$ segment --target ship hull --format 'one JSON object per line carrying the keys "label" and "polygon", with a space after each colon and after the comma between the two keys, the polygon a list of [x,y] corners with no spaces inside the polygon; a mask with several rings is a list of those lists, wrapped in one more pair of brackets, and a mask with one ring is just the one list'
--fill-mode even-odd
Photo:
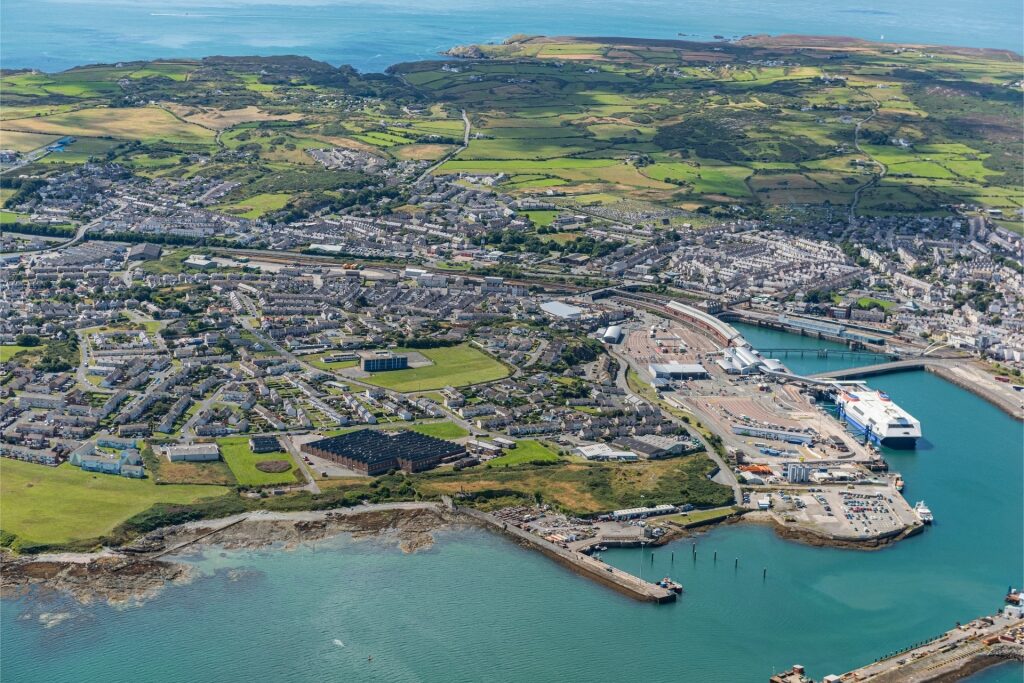
{"label": "ship hull", "polygon": [[912,450],[916,448],[918,437],[889,437],[881,440],[882,445],[889,448],[903,450]]}
{"label": "ship hull", "polygon": [[860,422],[851,416],[847,411],[842,410],[842,418],[858,432],[862,436],[866,434],[869,441],[877,446],[883,446],[894,449],[909,450],[916,448],[916,443],[919,437],[915,436],[898,436],[892,437],[880,436],[873,431],[868,429]]}

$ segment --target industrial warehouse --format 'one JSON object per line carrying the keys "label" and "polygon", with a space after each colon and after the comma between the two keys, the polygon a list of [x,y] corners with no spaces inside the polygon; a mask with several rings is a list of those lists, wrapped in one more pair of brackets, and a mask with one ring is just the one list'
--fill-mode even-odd
{"label": "industrial warehouse", "polygon": [[362,430],[305,444],[300,448],[307,454],[336,462],[356,471],[368,475],[378,475],[394,469],[401,469],[407,472],[420,472],[437,466],[442,460],[465,454],[465,447],[459,444],[410,431],[387,432],[379,430]]}

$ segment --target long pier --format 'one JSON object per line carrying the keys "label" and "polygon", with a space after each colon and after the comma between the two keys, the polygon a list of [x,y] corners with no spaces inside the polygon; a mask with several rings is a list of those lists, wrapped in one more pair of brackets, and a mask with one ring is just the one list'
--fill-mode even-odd
{"label": "long pier", "polygon": [[984,620],[977,620],[965,626],[958,626],[942,635],[919,645],[886,656],[873,663],[842,675],[840,681],[872,681],[876,683],[922,683],[959,680],[967,675],[1004,661],[1024,661],[1024,620],[998,613]]}
{"label": "long pier", "polygon": [[964,362],[956,359],[920,357],[839,370],[817,373],[811,376],[815,378],[840,380],[847,379],[856,379],[892,373],[925,369],[929,370],[935,367],[953,367]]}
{"label": "long pier", "polygon": [[571,551],[540,538],[533,534],[484,512],[466,507],[454,507],[457,511],[482,523],[493,529],[537,550],[552,559],[589,578],[638,600],[661,604],[673,602],[678,598],[676,593],[609,565],[582,553]]}
{"label": "long pier", "polygon": [[926,370],[961,388],[974,394],[987,401],[1017,420],[1024,421],[1024,393],[1016,392],[1010,389],[1008,385],[999,385],[982,373],[975,371],[975,377],[971,377],[970,359],[920,357],[814,374],[805,379],[824,381],[857,379],[899,372],[918,370]]}

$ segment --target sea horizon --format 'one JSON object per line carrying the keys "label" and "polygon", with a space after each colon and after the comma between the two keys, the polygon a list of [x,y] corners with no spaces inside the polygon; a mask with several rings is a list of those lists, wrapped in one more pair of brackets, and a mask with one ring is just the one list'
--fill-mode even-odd
{"label": "sea horizon", "polygon": [[[488,0],[454,4],[448,0],[434,0],[414,6],[396,0],[357,4],[351,0],[313,0],[296,5],[250,0],[203,2],[181,0],[169,5],[146,1],[135,3],[98,3],[87,0],[44,0],[38,3],[6,2],[0,33],[0,66],[6,69],[35,69],[51,72],[89,64],[160,59],[198,58],[215,55],[302,55],[338,66],[347,64],[363,72],[380,72],[397,63],[437,58],[445,50],[460,44],[501,42],[513,34],[598,36],[709,41],[753,35],[791,35],[840,36],[880,42],[1024,51],[1024,7],[1002,0],[978,9],[948,0],[937,4],[916,0],[897,7],[874,5],[818,7],[807,1],[772,0],[752,8],[739,0],[698,0],[682,6],[666,1],[611,3],[601,0],[571,4],[553,13],[550,4],[531,0],[513,6]],[[935,20],[923,25],[914,19],[925,11]]]}

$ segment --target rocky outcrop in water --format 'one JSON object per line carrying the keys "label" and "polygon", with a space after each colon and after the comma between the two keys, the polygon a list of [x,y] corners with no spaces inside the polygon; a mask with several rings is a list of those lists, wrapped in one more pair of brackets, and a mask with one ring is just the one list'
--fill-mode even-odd
{"label": "rocky outcrop in water", "polygon": [[17,597],[35,589],[69,595],[83,604],[101,601],[116,604],[143,602],[171,582],[185,582],[191,578],[192,570],[188,565],[151,559],[113,555],[101,555],[84,561],[80,558],[68,559],[41,559],[34,557],[19,557],[5,554],[0,569],[0,594],[4,597]]}

